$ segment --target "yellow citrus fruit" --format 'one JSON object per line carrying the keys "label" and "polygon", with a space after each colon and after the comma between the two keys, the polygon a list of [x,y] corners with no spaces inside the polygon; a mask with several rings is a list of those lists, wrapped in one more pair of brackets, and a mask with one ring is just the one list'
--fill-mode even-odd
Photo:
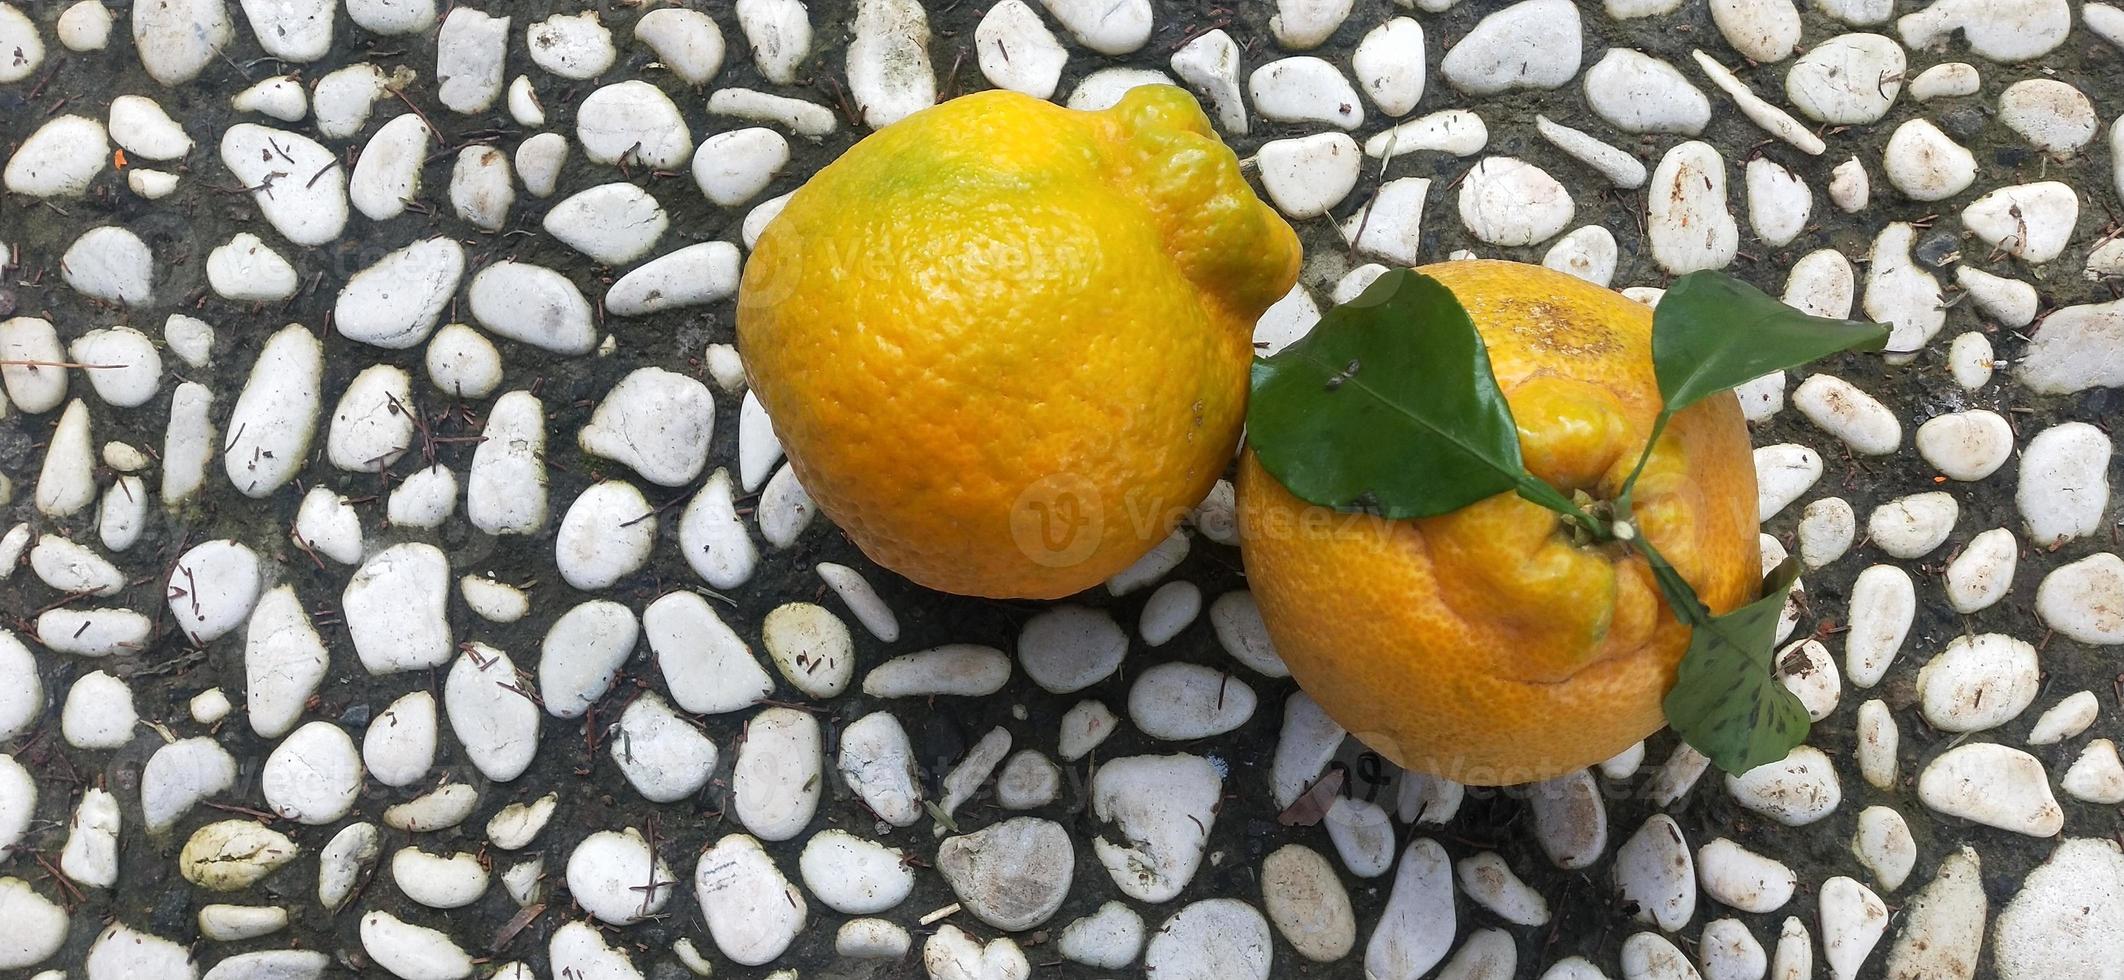
{"label": "yellow citrus fruit", "polygon": [[[1691,633],[1668,613],[1645,560],[1612,544],[1579,544],[1553,513],[1507,492],[1439,517],[1396,521],[1317,508],[1294,497],[1248,452],[1240,463],[1237,506],[1245,570],[1269,633],[1294,676],[1327,713],[1374,749],[1405,768],[1471,784],[1500,785],[1550,778],[1608,758],[1662,727],[1662,703]],[[1639,456],[1662,404],[1651,359],[1651,310],[1613,292],[1540,266],[1470,260],[1421,268],[1455,293],[1482,337],[1513,414],[1528,471],[1562,490],[1612,501]],[[1754,467],[1746,426],[1734,396],[1721,394],[1679,412],[1663,434],[1632,496],[1636,524],[1717,614],[1753,600],[1760,582]]]}
{"label": "yellow citrus fruit", "polygon": [[1293,231],[1254,195],[1193,99],[1173,86],[1137,87],[1111,109],[1084,113],[1000,90],[965,96],[910,116],[867,137],[801,187],[761,235],[741,282],[737,333],[748,376],[805,490],[870,558],[925,586],[959,594],[1048,599],[1093,586],[1138,559],[1205,495],[1231,459],[1243,420],[1254,321],[1294,283],[1301,253]]}

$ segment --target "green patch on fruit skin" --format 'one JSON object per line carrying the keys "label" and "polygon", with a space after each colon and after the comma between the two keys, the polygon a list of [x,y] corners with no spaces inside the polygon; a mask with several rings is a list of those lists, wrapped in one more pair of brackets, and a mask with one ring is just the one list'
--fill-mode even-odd
{"label": "green patch on fruit skin", "polygon": [[1329,311],[1311,333],[1272,356],[1256,359],[1247,420],[1249,444],[1266,470],[1296,496],[1313,504],[1401,519],[1443,515],[1509,491],[1565,517],[1568,532],[1593,544],[1629,548],[1645,558],[1672,614],[1692,630],[1692,640],[1664,704],[1671,727],[1725,772],[1738,773],[1782,758],[1805,739],[1810,724],[1805,708],[1777,679],[1773,655],[1777,623],[1798,566],[1788,559],[1767,578],[1761,599],[1717,616],[1631,521],[1630,494],[1664,428],[1678,411],[1753,379],[1845,351],[1883,349],[1890,329],[1886,325],[1809,316],[1722,272],[1693,272],[1671,285],[1654,312],[1652,358],[1664,406],[1611,512],[1583,506],[1526,471],[1509,405],[1495,379],[1484,344],[1463,306],[1442,283],[1405,268],[1385,273],[1354,300]]}

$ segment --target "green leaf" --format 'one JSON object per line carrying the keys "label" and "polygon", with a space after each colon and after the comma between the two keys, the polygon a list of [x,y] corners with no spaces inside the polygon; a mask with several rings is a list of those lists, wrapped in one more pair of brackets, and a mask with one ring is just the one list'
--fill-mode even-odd
{"label": "green leaf", "polygon": [[1774,371],[1800,366],[1831,354],[1852,350],[1881,350],[1891,330],[1884,324],[1816,317],[1801,312],[1731,276],[1703,270],[1682,277],[1666,290],[1655,311],[1652,346],[1655,371],[1667,414],[1678,412],[1701,399]]}
{"label": "green leaf", "polygon": [[1538,482],[1525,472],[1512,414],[1493,376],[1485,346],[1464,309],[1448,289],[1430,277],[1405,269],[1385,273],[1353,301],[1330,310],[1308,336],[1254,365],[1247,421],[1249,443],[1268,472],[1299,498],[1324,506],[1367,509],[1392,519],[1442,515],[1496,494]]}
{"label": "green leaf", "polygon": [[1766,577],[1761,599],[1695,627],[1691,644],[1679,666],[1676,683],[1665,698],[1664,707],[1669,724],[1687,742],[1725,772],[1737,774],[1784,758],[1805,739],[1811,721],[1802,703],[1775,678],[1774,649],[1777,625],[1789,589],[1798,576],[1798,563],[1789,557]]}

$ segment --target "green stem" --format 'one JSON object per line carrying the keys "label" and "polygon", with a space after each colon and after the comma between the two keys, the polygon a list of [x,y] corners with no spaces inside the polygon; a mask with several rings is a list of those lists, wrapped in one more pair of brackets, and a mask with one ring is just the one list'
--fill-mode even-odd
{"label": "green stem", "polygon": [[1578,507],[1569,497],[1532,475],[1523,471],[1514,476],[1516,492],[1520,497],[1572,520],[1598,540],[1606,541],[1612,538],[1612,530],[1608,523]]}
{"label": "green stem", "polygon": [[1644,448],[1634,468],[1624,482],[1617,498],[1616,508],[1618,514],[1626,517],[1632,512],[1630,507],[1634,486],[1645,469],[1658,442],[1672,417],[1670,412],[1663,409],[1656,418]]}
{"label": "green stem", "polygon": [[1683,622],[1693,628],[1699,628],[1709,624],[1712,618],[1693,588],[1652,544],[1641,528],[1636,528],[1630,545],[1645,557],[1652,570],[1655,580],[1669,605]]}

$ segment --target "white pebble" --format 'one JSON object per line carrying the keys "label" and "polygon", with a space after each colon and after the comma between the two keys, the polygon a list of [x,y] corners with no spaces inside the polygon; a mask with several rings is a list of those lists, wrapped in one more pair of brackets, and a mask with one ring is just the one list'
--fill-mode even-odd
{"label": "white pebble", "polygon": [[131,20],[131,32],[135,49],[147,74],[158,83],[171,88],[189,82],[217,58],[234,35],[233,23],[228,15],[227,5],[219,0],[172,0],[172,2],[133,6]]}
{"label": "white pebble", "polygon": [[1766,914],[1782,908],[1791,898],[1797,888],[1797,876],[1789,867],[1774,858],[1753,852],[1728,839],[1718,838],[1700,847],[1695,854],[1695,865],[1704,893],[1720,903],[1744,912]]}
{"label": "white pebble", "polygon": [[1870,178],[1863,164],[1854,156],[1837,165],[1832,171],[1827,192],[1830,199],[1839,209],[1847,213],[1856,213],[1865,209],[1870,201]]}
{"label": "white pebble", "polygon": [[924,8],[914,0],[857,0],[852,37],[845,51],[849,94],[860,108],[863,121],[875,130],[936,104],[936,79],[926,50],[931,36]]}
{"label": "white pebble", "polygon": [[421,188],[421,171],[430,147],[431,129],[418,115],[409,112],[392,118],[375,132],[364,147],[347,181],[347,192],[354,208],[373,221],[385,221],[402,214]]}
{"label": "white pebble", "polygon": [[358,749],[344,730],[329,722],[315,721],[302,726],[284,739],[268,756],[260,773],[260,788],[270,809],[281,817],[314,826],[334,823],[352,808],[361,785],[363,770]]}
{"label": "white pebble", "polygon": [[295,478],[307,460],[320,407],[324,352],[322,342],[306,326],[291,322],[265,341],[230,414],[222,450],[225,474],[243,495],[256,499],[266,497]]}
{"label": "white pebble", "polygon": [[[1573,870],[1588,867],[1605,851],[1608,839],[1608,818],[1600,787],[1586,769],[1532,785],[1529,800],[1535,838],[1551,863],[1562,869]],[[1404,800],[1410,788],[1425,784],[1434,789],[1449,785],[1458,793],[1458,784],[1423,779],[1404,773],[1402,788]],[[1413,815],[1430,822],[1440,822],[1433,813],[1420,812]],[[1402,816],[1411,816],[1404,806]]]}
{"label": "white pebble", "polygon": [[408,801],[384,808],[382,819],[386,827],[414,833],[424,833],[451,829],[460,825],[468,818],[480,801],[477,789],[462,783],[445,783]]}
{"label": "white pebble", "polygon": [[1964,615],[1975,613],[1996,604],[2011,588],[2018,557],[2018,543],[2010,530],[1995,528],[1974,536],[1948,564],[1944,572],[1944,590],[1952,607]]}
{"label": "white pebble", "polygon": [[[1879,34],[1854,33],[1828,38],[1802,55],[1785,74],[1785,94],[1794,107],[1814,121],[1836,125],[1869,125],[1886,116],[1902,88],[1906,65],[1904,51],[1892,40]],[[1792,38],[1796,40],[1798,21],[1794,19]]]}
{"label": "white pebble", "polygon": [[2115,969],[2114,944],[2108,941],[2124,928],[2124,853],[2114,841],[2091,837],[2064,841],[2020,885],[2017,893],[1996,921],[1989,944],[1992,958],[2003,980],[2036,980],[2040,978],[2078,976],[2097,977]]}
{"label": "white pebble", "polygon": [[2055,569],[2046,575],[2038,588],[2035,606],[2038,617],[2045,626],[2079,642],[2097,645],[2124,645],[2124,560],[2112,553],[2100,552]]}
{"label": "white pebble", "polygon": [[1082,758],[1117,730],[1120,721],[1103,703],[1095,700],[1085,700],[1071,707],[1061,718],[1057,752],[1066,761],[1075,761]]}
{"label": "white pebble", "polygon": [[1098,682],[1118,669],[1129,645],[1127,633],[1104,611],[1063,604],[1030,617],[1020,633],[1017,646],[1019,659],[1028,677],[1045,690],[1058,694],[1069,694]]}
{"label": "white pebble", "polygon": [[1525,0],[1489,13],[1448,50],[1438,67],[1447,82],[1468,95],[1485,96],[1518,89],[1553,89],[1562,87],[1578,74],[1583,53],[1582,27],[1577,5],[1566,0]]}
{"label": "white pebble", "polygon": [[[453,167],[448,193],[454,211],[460,219],[473,226],[489,232],[499,231],[507,225],[509,209],[514,205],[515,191],[507,156],[493,146],[473,145],[461,149]],[[569,244],[575,243],[555,234]]]}
{"label": "white pebble", "polygon": [[1906,822],[1895,809],[1877,805],[1865,808],[1858,816],[1857,830],[1851,844],[1854,855],[1873,875],[1882,890],[1893,892],[1906,880],[1916,861],[1917,849]]}
{"label": "white pebble", "polygon": [[1937,201],[1953,197],[1970,187],[1978,174],[1974,155],[1927,119],[1914,118],[1904,122],[1894,131],[1885,147],[1882,164],[1887,181],[1905,196],[1920,201]]}
{"label": "white pebble", "polygon": [[[74,813],[68,836],[59,860],[60,869],[77,884],[109,889],[116,881],[119,871],[119,841],[121,814],[117,799],[105,789],[90,787],[83,791],[81,800]],[[11,919],[11,929],[20,929],[21,921]],[[0,954],[0,962],[8,958]],[[9,906],[10,913],[18,910]]]}
{"label": "white pebble", "polygon": [[424,778],[432,767],[438,742],[437,708],[433,693],[417,689],[400,697],[372,719],[362,739],[362,760],[369,775],[386,786],[406,787]]}
{"label": "white pebble", "polygon": [[105,750],[121,748],[129,742],[138,719],[130,686],[123,680],[98,669],[77,679],[69,690],[61,712],[61,733],[68,745],[85,750]]}
{"label": "white pebble", "polygon": [[1819,917],[1822,933],[1823,958],[1834,980],[1853,980],[1889,925],[1889,910],[1875,893],[1851,878],[1837,875],[1822,883],[1819,895]]}
{"label": "white pebble", "polygon": [[[845,921],[836,931],[834,949],[839,956],[854,959],[897,960],[904,958],[911,948],[912,939],[905,928],[886,920],[874,918],[862,918]],[[707,976],[706,970],[696,970],[703,976]]]}
{"label": "white pebble", "polygon": [[689,162],[694,146],[691,133],[674,103],[658,87],[637,79],[604,86],[587,95],[577,109],[577,140],[587,157],[596,163],[615,164],[623,161],[658,170],[676,170]]}
{"label": "white pebble", "polygon": [[253,201],[276,231],[295,245],[318,246],[338,239],[348,217],[347,176],[334,151],[301,134],[240,122],[224,131],[220,144],[221,161],[244,187],[253,189]]}
{"label": "white pebble", "polygon": [[2055,180],[1999,188],[1981,196],[1961,211],[1961,225],[1986,243],[2032,264],[2042,264],[2060,256],[2070,238],[2079,213],[2078,195],[2070,185]]}
{"label": "white pebble", "polygon": [[670,488],[691,482],[704,468],[713,426],[713,397],[705,386],[690,377],[651,366],[630,372],[608,391],[577,438],[583,451],[622,463],[653,483]]}
{"label": "white pebble", "polygon": [[90,299],[133,307],[144,306],[151,300],[155,259],[149,246],[134,232],[117,226],[102,226],[85,231],[67,248],[60,261],[60,273],[68,285]]}
{"label": "white pebble", "polygon": [[1781,299],[1787,305],[1812,315],[1840,318],[1848,317],[1852,308],[1856,286],[1856,280],[1849,260],[1832,247],[1809,252],[1794,264]]}
{"label": "white pebble", "polygon": [[741,30],[748,42],[760,73],[776,85],[788,85],[794,80],[796,70],[809,53],[813,33],[803,0],[739,0],[735,7]]}
{"label": "white pebble", "polygon": [[1333,63],[1316,57],[1300,56],[1271,61],[1256,68],[1249,77],[1248,89],[1255,111],[1269,121],[1289,123],[1318,123],[1349,130],[1358,128],[1364,120],[1362,104],[1350,83]]}
{"label": "white pebble", "polygon": [[1402,857],[1384,909],[1366,946],[1363,962],[1366,976],[1380,980],[1418,980],[1442,959],[1450,947],[1457,928],[1449,858],[1442,847],[1432,839],[1420,837],[1411,842]]}
{"label": "white pebble", "polygon": [[2113,806],[2124,802],[2124,760],[2120,760],[2116,744],[2108,739],[2091,740],[2060,779],[2060,788],[2075,799],[2102,806]]}
{"label": "white pebble", "polygon": [[1948,62],[1934,65],[1919,73],[1907,88],[1914,101],[1923,102],[1933,99],[1961,97],[1976,94],[1980,89],[1980,75],[1974,66],[1960,62]]}
{"label": "white pebble", "polygon": [[704,195],[713,203],[722,207],[738,207],[756,198],[787,165],[791,152],[787,139],[772,129],[750,127],[711,135],[695,151],[692,166],[692,176]]}
{"label": "white pebble", "polygon": [[82,195],[108,164],[107,131],[102,123],[82,116],[68,114],[54,117],[29,134],[8,159],[4,174],[4,185],[9,191],[34,197],[68,197]]}
{"label": "white pebble", "polygon": [[630,826],[617,831],[605,830],[588,835],[569,855],[565,874],[570,897],[595,919],[617,926],[631,925],[661,911],[675,889],[678,880],[638,829]]}
{"label": "white pebble", "polygon": [[[1224,29],[1207,31],[1176,50],[1168,63],[1177,77],[1205,99],[1218,127],[1228,135],[1245,135],[1249,130],[1249,121],[1239,82],[1240,52],[1238,45]],[[1066,53],[1057,45],[1051,51],[1039,47],[1032,53],[1034,67],[1039,69],[1041,81],[1048,86],[1051,96],[1053,82],[1047,81],[1048,64],[1057,75],[1066,61]]]}
{"label": "white pebble", "polygon": [[1476,238],[1495,245],[1516,246],[1537,244],[1557,235],[1569,224],[1575,212],[1572,195],[1562,184],[1535,165],[1509,156],[1480,159],[1467,173],[1458,191],[1459,212],[1463,223]]}
{"label": "white pebble", "polygon": [[1967,743],[1948,749],[1925,766],[1917,780],[1917,793],[1922,803],[1936,812],[1991,827],[2037,837],[2053,837],[2063,828],[2064,814],[2050,791],[2049,780],[2041,762],[2025,752],[1996,743]]}
{"label": "white pebble", "polygon": [[61,13],[55,24],[55,33],[61,45],[73,52],[101,51],[106,47],[114,19],[109,9],[98,0],[76,0]]}
{"label": "white pebble", "polygon": [[860,838],[843,830],[829,829],[814,835],[804,847],[799,860],[799,870],[806,888],[826,906],[847,915],[866,915],[884,912],[902,903],[915,887],[915,875],[899,849]]}
{"label": "white pebble", "polygon": [[1415,152],[1432,151],[1463,157],[1479,152],[1488,142],[1488,131],[1480,116],[1465,109],[1444,109],[1397,125],[1368,139],[1364,145],[1365,155],[1373,159],[1384,160]]}
{"label": "white pebble", "polygon": [[1366,205],[1342,221],[1342,231],[1345,239],[1352,241],[1358,252],[1400,265],[1415,265],[1420,259],[1422,214],[1430,183],[1427,178],[1407,177],[1384,182]]}
{"label": "white pebble", "polygon": [[1117,888],[1130,898],[1153,903],[1169,901],[1183,891],[1200,866],[1222,792],[1223,778],[1208,760],[1190,754],[1135,756],[1111,760],[1100,766],[1092,775],[1091,804],[1096,818],[1113,823],[1115,837],[1099,836],[1092,847]]}
{"label": "white pebble", "polygon": [[1747,207],[1751,228],[1759,239],[1772,246],[1783,246],[1795,239],[1804,228],[1811,214],[1812,192],[1796,174],[1766,157],[1758,157],[1745,164],[1744,173]]}
{"label": "white pebble", "polygon": [[1985,931],[1988,902],[1981,879],[1980,860],[1974,849],[1964,845],[1943,860],[1933,881],[1901,909],[1903,922],[1885,963],[1886,975],[1894,977],[1973,977]]}
{"label": "white pebble", "polygon": [[831,134],[838,128],[838,119],[830,109],[816,103],[742,88],[726,88],[717,90],[708,100],[709,113],[757,122],[778,124],[801,136],[816,138]]}
{"label": "white pebble", "polygon": [[1595,114],[1626,133],[1675,133],[1692,136],[1701,132],[1711,118],[1709,99],[1674,66],[1657,58],[1627,48],[1613,47],[1586,74],[1583,82],[1587,104]]}
{"label": "white pebble", "polygon": [[1257,700],[1250,686],[1226,672],[1191,663],[1163,663],[1141,672],[1129,690],[1128,705],[1129,717],[1139,730],[1154,738],[1178,741],[1209,737],[1234,730],[1251,718]]}
{"label": "white pebble", "polygon": [[470,115],[484,112],[500,94],[508,45],[509,16],[494,17],[469,7],[452,7],[440,26],[436,40],[435,78],[437,83],[436,97],[446,107],[457,113]]}
{"label": "white pebble", "polygon": [[768,708],[753,716],[738,747],[731,777],[731,805],[735,815],[747,830],[770,842],[794,838],[810,821],[821,797],[822,733],[816,717],[790,708]]}
{"label": "white pebble", "polygon": [[[1960,387],[1972,391],[1982,387],[1990,381],[1995,365],[1993,350],[1989,340],[1980,332],[1972,330],[1958,335],[1949,346],[1949,367],[1951,376]],[[2026,379],[2027,375],[2024,361],[2022,377]]]}
{"label": "white pebble", "polygon": [[1225,980],[1269,980],[1272,943],[1269,925],[1253,907],[1236,899],[1215,898],[1196,901],[1182,908],[1151,933],[1143,955],[1143,969],[1147,975],[1164,977],[1221,978]]}
{"label": "white pebble", "polygon": [[1788,443],[1756,448],[1753,453],[1757,484],[1759,521],[1767,521],[1798,499],[1820,479],[1824,467],[1820,455],[1810,448],[1797,444]]}
{"label": "white pebble", "polygon": [[1146,0],[1041,0],[1049,12],[1079,44],[1102,55],[1124,55],[1136,51],[1148,41],[1153,23],[1152,4]]}
{"label": "white pebble", "polygon": [[898,827],[911,826],[922,814],[922,789],[915,776],[913,751],[903,728],[889,712],[877,711],[857,720],[842,731],[836,768],[863,805],[884,822]]}
{"label": "white pebble", "polygon": [[[409,845],[394,852],[389,866],[393,882],[401,892],[418,904],[435,909],[456,909],[472,904],[484,894],[489,884],[489,873],[474,854],[459,852],[446,856],[430,854]],[[597,898],[588,888],[578,891],[571,887],[571,896],[587,906]]]}
{"label": "white pebble", "polygon": [[1678,275],[1701,270],[1723,268],[1733,260],[1738,251],[1738,226],[1730,212],[1727,196],[1725,163],[1715,148],[1701,141],[1687,141],[1667,151],[1651,176],[1646,231],[1655,261],[1666,271]]}
{"label": "white pebble", "polygon": [[142,814],[149,833],[159,835],[170,829],[180,817],[201,801],[224,792],[234,785],[237,775],[236,761],[210,737],[198,736],[163,745],[151,756],[141,773],[140,794]]}
{"label": "white pebble", "polygon": [[[1728,44],[1752,62],[1771,63],[1790,57],[1800,38],[1801,26],[1799,14],[1791,0],[1714,0],[1709,4],[1712,22]],[[1797,63],[1792,70],[1797,71],[1802,65]]]}
{"label": "white pebble", "polygon": [[504,652],[475,641],[467,646],[452,666],[444,686],[445,711],[453,732],[473,766],[491,781],[506,782],[521,776],[535,755],[542,711],[529,695],[531,686]]}
{"label": "white pebble", "polygon": [[388,912],[373,909],[362,916],[359,933],[363,949],[376,965],[405,980],[462,980],[471,976],[473,965],[471,957],[444,932],[406,922]]}
{"label": "white pebble", "polygon": [[556,192],[561,170],[568,156],[569,141],[559,133],[546,132],[531,136],[518,145],[513,158],[515,169],[524,184],[526,190],[536,197],[547,198]]}
{"label": "white pebble", "polygon": [[370,556],[355,572],[341,596],[341,605],[356,652],[363,666],[373,675],[438,667],[448,661],[455,646],[447,618],[450,575],[447,558],[439,548],[423,543],[411,542],[388,547]]}
{"label": "white pebble", "polygon": [[2015,500],[2034,546],[2049,548],[2075,538],[2096,534],[2102,527],[2109,500],[2108,469],[2114,450],[2108,434],[2084,422],[2067,422],[2045,429],[2033,437],[2023,449]]}
{"label": "white pebble", "polygon": [[2092,104],[2080,90],[2065,82],[2052,78],[2037,78],[2020,81],[2008,86],[1999,97],[1997,120],[2020,135],[2035,148],[2058,158],[2069,158],[2093,140],[2101,124]]}
{"label": "white pebble", "polygon": [[1678,825],[1665,814],[1654,814],[1617,850],[1614,872],[1617,895],[1622,902],[1636,906],[1634,920],[1670,931],[1678,930],[1692,918],[1698,898],[1693,857]]}
{"label": "white pebble", "polygon": [[1351,68],[1358,84],[1378,109],[1390,117],[1400,117],[1413,110],[1420,100],[1425,88],[1426,66],[1425,34],[1419,21],[1408,17],[1395,17],[1366,33],[1352,53]]}
{"label": "white pebble", "polygon": [[[1140,915],[1123,903],[1109,900],[1091,914],[1076,919],[1064,927],[1056,949],[1065,959],[1099,969],[1120,970],[1134,963],[1144,944],[1145,926]],[[1264,888],[1273,919],[1276,900],[1266,862],[1264,868]]]}
{"label": "white pebble", "polygon": [[1805,379],[1794,392],[1791,403],[1819,428],[1842,441],[1855,452],[1865,455],[1889,455],[1899,447],[1902,433],[1901,425],[1895,414],[1879,401],[1840,378],[1826,374],[1814,374]]}
{"label": "white pebble", "polygon": [[1646,168],[1635,156],[1580,130],[1559,124],[1537,113],[1536,124],[1538,133],[1556,147],[1592,169],[1617,188],[1634,189],[1643,185],[1647,178]]}
{"label": "white pebble", "polygon": [[781,605],[768,613],[761,625],[763,643],[773,663],[791,685],[812,698],[823,699],[837,696],[845,690],[853,675],[854,653],[852,636],[844,623],[828,610],[815,604],[798,602]]}
{"label": "white pebble", "polygon": [[1867,535],[1873,543],[1891,557],[1907,559],[1919,558],[1937,549],[1952,532],[1959,515],[1959,505],[1952,493],[1933,491],[1896,498],[1875,508],[1868,518]]}
{"label": "white pebble", "polygon": [[1983,480],[1997,470],[2013,451],[2013,431],[2003,416],[1984,408],[1937,416],[1920,425],[1914,443],[1925,461],[1950,479],[1965,481]]}
{"label": "white pebble", "polygon": [[711,937],[724,955],[741,966],[756,966],[772,962],[788,948],[806,924],[808,907],[799,890],[782,874],[757,840],[742,834],[725,836],[701,854],[694,875],[695,896]]}
{"label": "white pebble", "polygon": [[1306,137],[1271,141],[1262,146],[1256,156],[1258,171],[1270,198],[1285,215],[1294,219],[1318,217],[1345,198],[1355,186],[1361,162],[1357,143],[1342,133],[1322,133]]}
{"label": "white pebble", "polygon": [[2054,744],[2078,735],[2091,726],[2099,712],[2099,702],[2091,691],[2082,690],[2065,698],[2042,714],[2033,725],[2027,740],[2030,745]]}
{"label": "white pebble", "polygon": [[444,324],[429,340],[424,358],[429,379],[439,390],[455,398],[483,399],[492,393],[502,379],[502,362],[500,352],[491,341],[474,329],[461,323]]}
{"label": "white pebble", "polygon": [[1842,800],[1842,791],[1832,762],[1825,754],[1810,746],[1795,747],[1785,759],[1726,777],[1727,790],[1740,805],[1788,826],[1805,826],[1829,816]]}
{"label": "white pebble", "polygon": [[1822,139],[1781,109],[1758,96],[1729,69],[1700,50],[1694,50],[1692,56],[1699,68],[1723,94],[1727,95],[1750,121],[1771,135],[1792,145],[1810,156],[1819,156],[1826,148]]}
{"label": "white pebble", "polygon": [[299,78],[293,75],[282,75],[269,78],[244,89],[231,98],[231,107],[239,112],[256,112],[284,122],[298,122],[309,114],[309,93]]}

